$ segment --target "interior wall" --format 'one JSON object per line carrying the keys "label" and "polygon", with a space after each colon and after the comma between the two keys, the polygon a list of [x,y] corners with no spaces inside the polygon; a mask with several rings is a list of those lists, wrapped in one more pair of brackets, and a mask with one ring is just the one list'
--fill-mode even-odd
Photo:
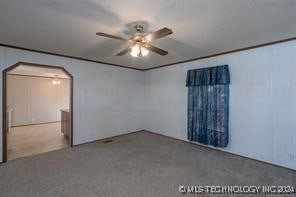
{"label": "interior wall", "polygon": [[[73,75],[74,79],[73,102],[74,100],[73,113],[73,121],[74,145],[109,137],[143,129],[142,128],[142,119],[141,117],[143,108],[141,104],[144,94],[144,73],[140,71],[125,68],[121,68],[102,64],[94,63],[68,58],[61,57],[21,50],[4,47],[0,47],[0,63],[1,71],[19,62],[26,62],[51,65],[56,66],[62,66]],[[0,162],[2,159],[2,131],[0,137]],[[0,90],[2,93],[2,78],[0,81]],[[0,122],[2,126],[2,112]],[[0,105],[0,110],[2,110],[2,105]],[[2,96],[0,100],[2,104]]]}
{"label": "interior wall", "polygon": [[[95,63],[8,48],[0,47],[0,65],[2,70],[20,61],[61,66],[65,67],[74,77],[74,145],[103,138],[143,129],[187,141],[186,135],[187,131],[187,90],[185,86],[186,72],[190,69],[228,64],[230,68],[231,79],[230,92],[230,142],[227,148],[221,150],[271,163],[290,168],[296,169],[296,120],[294,114],[296,107],[296,41],[274,45],[185,63],[144,72]],[[0,80],[0,87],[2,92],[2,80]],[[2,131],[0,137],[2,143]]]}
{"label": "interior wall", "polygon": [[149,131],[155,132],[175,138],[187,141],[187,90],[185,83],[187,70],[197,68],[228,64],[230,68],[231,79],[230,92],[230,139],[228,147],[221,150],[267,162],[294,169],[296,169],[296,119],[295,115],[296,109],[296,41],[293,41],[245,51],[194,61],[163,68],[155,69],[145,72],[145,83],[146,87],[145,98],[145,123],[144,128]]}
{"label": "interior wall", "polygon": [[58,85],[54,85],[52,82],[53,78],[23,76],[17,75],[13,75],[7,74],[7,107],[13,109],[12,113],[12,117],[11,121],[13,126],[36,124],[61,121],[60,120],[61,109],[69,109],[70,99],[70,79],[59,79],[62,83]]}

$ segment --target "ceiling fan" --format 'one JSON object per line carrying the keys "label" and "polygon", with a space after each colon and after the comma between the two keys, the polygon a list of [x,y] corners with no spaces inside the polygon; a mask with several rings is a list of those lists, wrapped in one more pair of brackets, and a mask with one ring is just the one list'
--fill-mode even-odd
{"label": "ceiling fan", "polygon": [[155,46],[151,44],[151,42],[157,39],[159,39],[169,35],[173,33],[171,29],[167,28],[166,27],[152,33],[146,34],[143,31],[143,26],[142,26],[138,24],[134,26],[136,32],[129,38],[128,39],[117,36],[112,35],[100,32],[97,32],[96,35],[115,39],[128,42],[129,46],[117,54],[115,55],[118,56],[122,56],[129,52],[132,56],[136,57],[140,57],[145,56],[151,51],[158,54],[162,56],[164,56],[168,54],[168,52]]}

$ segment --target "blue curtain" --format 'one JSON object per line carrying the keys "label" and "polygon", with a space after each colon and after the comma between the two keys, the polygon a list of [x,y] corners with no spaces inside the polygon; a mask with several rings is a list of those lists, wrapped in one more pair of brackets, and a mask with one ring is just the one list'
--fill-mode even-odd
{"label": "blue curtain", "polygon": [[188,120],[187,124],[188,136],[188,140],[198,142],[203,144],[216,146],[219,147],[226,147],[228,143],[228,139],[229,103],[229,91],[230,77],[228,65],[223,65],[214,67],[190,70],[188,71],[187,76],[186,85],[188,88]]}

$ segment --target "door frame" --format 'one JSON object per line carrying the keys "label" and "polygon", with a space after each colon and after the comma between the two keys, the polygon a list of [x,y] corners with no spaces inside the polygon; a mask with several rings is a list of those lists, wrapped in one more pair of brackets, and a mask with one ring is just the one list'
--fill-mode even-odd
{"label": "door frame", "polygon": [[2,88],[2,162],[7,162],[7,131],[8,127],[7,122],[7,109],[6,111],[7,105],[7,72],[8,72],[13,69],[20,65],[25,65],[39,67],[45,68],[60,69],[62,70],[69,76],[70,80],[70,116],[71,120],[70,125],[71,129],[70,130],[70,147],[73,147],[73,93],[74,79],[73,75],[64,68],[65,67],[40,64],[25,62],[17,62],[17,63],[7,68],[2,71],[2,81],[3,79]]}

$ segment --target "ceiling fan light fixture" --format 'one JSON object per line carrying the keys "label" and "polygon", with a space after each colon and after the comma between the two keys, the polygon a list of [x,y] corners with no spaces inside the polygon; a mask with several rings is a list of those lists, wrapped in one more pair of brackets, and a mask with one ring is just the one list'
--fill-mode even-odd
{"label": "ceiling fan light fixture", "polygon": [[60,85],[61,83],[62,82],[58,79],[58,75],[55,75],[53,80],[52,81],[53,84],[56,85]]}
{"label": "ceiling fan light fixture", "polygon": [[131,56],[136,57],[140,57],[147,56],[149,52],[150,51],[159,55],[164,56],[168,54],[168,52],[151,44],[150,42],[164,37],[169,35],[173,33],[173,32],[170,28],[165,27],[154,32],[148,34],[143,32],[144,27],[138,24],[134,26],[136,32],[127,39],[119,36],[108,34],[101,32],[97,32],[96,35],[106,37],[123,41],[127,42],[130,45],[115,55],[118,56],[122,56],[128,53],[130,53]]}
{"label": "ceiling fan light fixture", "polygon": [[130,54],[131,56],[136,57],[140,57],[147,56],[149,52],[150,51],[145,48],[141,46],[139,45],[141,44],[136,44],[136,45],[132,47]]}

